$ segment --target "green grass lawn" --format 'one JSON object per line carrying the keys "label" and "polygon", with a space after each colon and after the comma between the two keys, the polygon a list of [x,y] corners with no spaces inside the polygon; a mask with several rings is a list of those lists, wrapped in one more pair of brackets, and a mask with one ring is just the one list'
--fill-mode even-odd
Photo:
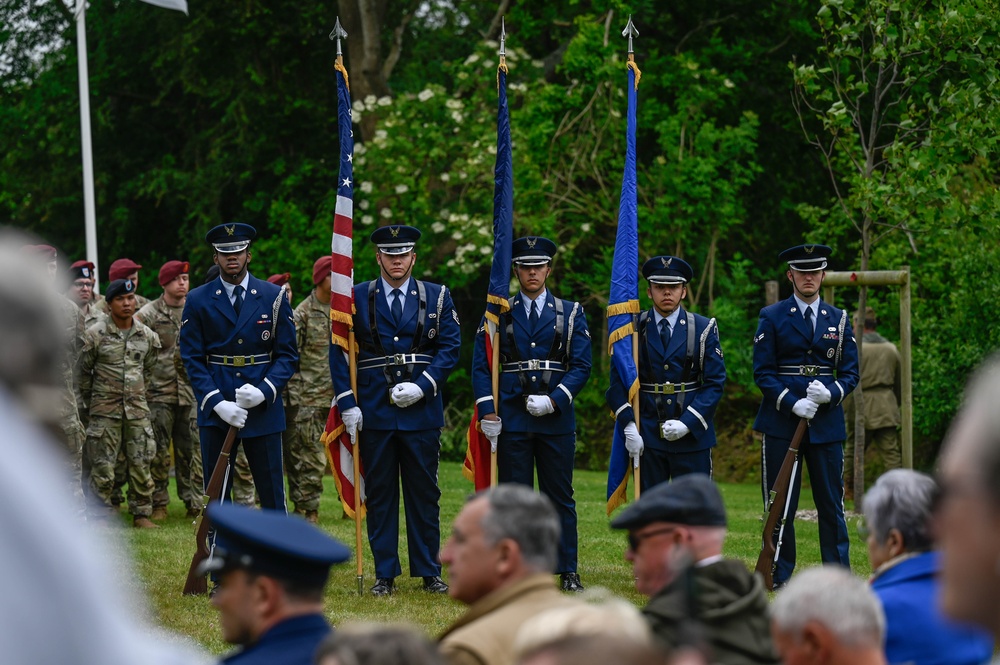
{"label": "green grass lawn", "polygon": [[[230,649],[221,639],[217,613],[205,597],[186,597],[181,594],[194,547],[193,529],[180,501],[174,498],[169,508],[171,517],[157,530],[124,530],[132,551],[136,574],[127,578],[149,602],[155,620],[168,629],[190,637],[215,654]],[[326,594],[326,614],[333,624],[362,621],[409,623],[435,636],[464,611],[462,605],[448,598],[422,592],[420,579],[397,578],[398,593],[390,598],[359,597],[354,562],[334,567]],[[577,471],[574,476],[579,520],[579,570],[584,586],[605,588],[641,606],[645,599],[634,591],[630,565],[623,558],[625,538],[622,532],[610,531],[605,511],[605,472]],[[730,530],[725,549],[726,555],[742,559],[752,569],[757,557],[762,528],[759,485],[725,484],[721,486],[729,514]],[[442,537],[447,537],[452,522],[473,487],[462,477],[460,464],[442,463],[440,468]],[[327,478],[320,513],[320,526],[353,549],[355,540],[354,522],[343,518],[331,476]],[[820,558],[816,523],[796,521],[799,567],[820,564]],[[851,561],[856,574],[867,576],[870,572],[865,549],[851,521]],[[373,561],[364,539],[365,590],[374,583]],[[401,539],[399,549],[405,576],[407,569],[405,533],[401,514]],[[810,492],[804,489],[800,510],[813,508]]]}

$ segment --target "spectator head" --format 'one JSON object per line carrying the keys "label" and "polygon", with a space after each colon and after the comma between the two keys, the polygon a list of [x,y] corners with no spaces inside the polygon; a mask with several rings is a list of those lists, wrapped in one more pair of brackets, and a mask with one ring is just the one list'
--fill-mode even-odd
{"label": "spectator head", "polygon": [[869,556],[873,570],[904,553],[928,551],[933,545],[930,522],[932,503],[936,495],[937,485],[930,476],[908,469],[894,469],[880,476],[863,498],[863,506]]}
{"label": "spectator head", "polygon": [[320,644],[314,658],[316,665],[444,665],[444,661],[434,644],[420,633],[408,627],[379,624],[349,624],[341,627]]}
{"label": "spectator head", "polygon": [[659,485],[643,493],[640,499],[627,508],[610,523],[613,529],[628,529],[628,545],[624,557],[632,563],[638,591],[649,596],[654,595],[675,579],[678,573],[692,563],[721,554],[727,522],[724,504],[717,486],[706,474],[689,474]]}
{"label": "spectator head", "polygon": [[[772,605],[772,634],[774,642],[785,665],[827,664],[884,662],[882,653],[885,630],[885,617],[879,600],[866,582],[856,577],[847,569],[835,566],[814,567],[796,574],[778,594]],[[878,655],[882,660],[873,660]]]}
{"label": "spectator head", "polygon": [[536,573],[554,573],[560,529],[557,513],[548,498],[522,485],[504,484],[479,493],[471,497],[455,520],[451,534],[440,554],[440,561],[449,568],[450,596],[470,605],[495,590]]}
{"label": "spectator head", "polygon": [[1000,392],[1000,355],[995,354],[983,363],[966,388],[963,403],[945,440],[940,459],[940,495],[934,522],[939,545],[942,552],[941,573],[941,602],[945,613],[956,619],[981,625],[998,637],[1000,633],[1000,411],[997,407],[997,396]]}

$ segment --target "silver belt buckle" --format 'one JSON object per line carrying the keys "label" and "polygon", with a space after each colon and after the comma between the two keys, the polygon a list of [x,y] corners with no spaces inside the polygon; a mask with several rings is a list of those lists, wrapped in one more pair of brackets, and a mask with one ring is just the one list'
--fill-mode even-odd
{"label": "silver belt buckle", "polygon": [[541,361],[538,359],[531,359],[527,361],[528,370],[532,370],[536,371],[540,369],[541,365]]}
{"label": "silver belt buckle", "polygon": [[402,365],[406,364],[405,361],[405,354],[395,354],[392,357],[392,363],[390,364],[397,365]]}
{"label": "silver belt buckle", "polygon": [[801,376],[812,377],[818,376],[819,371],[819,367],[814,365],[800,365],[799,369],[799,373]]}

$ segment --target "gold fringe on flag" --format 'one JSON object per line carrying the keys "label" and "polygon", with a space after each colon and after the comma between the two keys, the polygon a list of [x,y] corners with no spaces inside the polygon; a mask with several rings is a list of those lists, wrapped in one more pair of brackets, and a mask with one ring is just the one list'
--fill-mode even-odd
{"label": "gold fringe on flag", "polygon": [[635,331],[634,323],[630,322],[624,326],[616,329],[609,334],[609,355],[614,355],[613,346],[616,342],[632,335]]}
{"label": "gold fringe on flag", "polygon": [[635,73],[634,88],[637,92],[640,79],[642,74],[640,70],[634,60],[633,54],[630,53],[628,56],[627,69],[633,69]]}
{"label": "gold fringe on flag", "polygon": [[[336,71],[340,71],[343,75],[345,80],[345,84],[349,92],[350,91],[349,80],[348,74],[346,69],[343,64],[342,60],[342,56],[337,56],[334,67]],[[637,79],[638,82],[638,76]]]}
{"label": "gold fringe on flag", "polygon": [[634,299],[625,302],[612,304],[607,307],[607,317],[623,314],[635,314],[639,312],[639,301]]}

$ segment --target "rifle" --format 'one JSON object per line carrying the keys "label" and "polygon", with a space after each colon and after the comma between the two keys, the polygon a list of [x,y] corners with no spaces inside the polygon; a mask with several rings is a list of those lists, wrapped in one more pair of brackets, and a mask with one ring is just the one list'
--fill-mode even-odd
{"label": "rifle", "polygon": [[222,446],[219,457],[214,467],[213,472],[203,497],[203,507],[194,524],[196,540],[196,550],[192,558],[183,592],[184,595],[202,595],[207,593],[207,583],[205,575],[199,575],[197,571],[201,563],[210,557],[210,551],[208,541],[209,522],[206,518],[206,512],[211,501],[220,499],[228,469],[230,453],[239,429],[234,426],[230,426]]}
{"label": "rifle", "polygon": [[762,575],[766,590],[773,591],[774,584],[773,576],[779,554],[791,496],[790,488],[798,467],[798,450],[807,427],[808,421],[802,418],[797,426],[774,484],[769,494],[769,499],[765,508],[765,521],[763,530],[761,550],[754,571]]}

